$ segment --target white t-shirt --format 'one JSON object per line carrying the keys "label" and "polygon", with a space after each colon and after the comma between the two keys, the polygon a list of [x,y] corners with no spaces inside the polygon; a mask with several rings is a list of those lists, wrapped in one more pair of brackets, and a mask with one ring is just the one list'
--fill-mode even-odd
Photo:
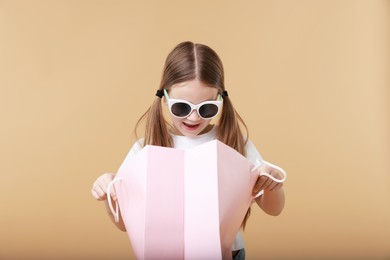
{"label": "white t-shirt", "polygon": [[[190,149],[197,146],[202,144],[216,139],[216,134],[217,126],[215,125],[209,132],[194,137],[190,137],[171,134],[173,139],[174,148],[181,149]],[[257,159],[263,160],[261,156],[252,142],[249,139],[245,147],[246,151],[246,157],[254,164],[256,164]],[[238,232],[235,240],[232,246],[232,251],[239,250],[245,247],[243,238],[241,232]],[[143,139],[140,139],[135,143],[130,151],[128,156],[133,156],[139,152],[143,147]]]}

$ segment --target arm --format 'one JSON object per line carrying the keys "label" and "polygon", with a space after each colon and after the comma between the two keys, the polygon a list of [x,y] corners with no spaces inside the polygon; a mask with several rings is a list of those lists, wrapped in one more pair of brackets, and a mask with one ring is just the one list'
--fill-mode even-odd
{"label": "arm", "polygon": [[[115,175],[111,173],[106,173],[97,178],[97,179],[94,183],[91,191],[93,196],[93,197],[99,201],[103,201],[105,205],[106,210],[109,216],[112,221],[117,227],[118,228],[123,231],[126,231],[126,229],[120,214],[120,208],[119,211],[119,220],[120,221],[116,222],[110,210],[107,198],[107,188],[109,184],[113,179]],[[111,195],[112,204],[113,204],[115,210],[115,206],[117,199],[116,195],[115,190],[112,190]]]}

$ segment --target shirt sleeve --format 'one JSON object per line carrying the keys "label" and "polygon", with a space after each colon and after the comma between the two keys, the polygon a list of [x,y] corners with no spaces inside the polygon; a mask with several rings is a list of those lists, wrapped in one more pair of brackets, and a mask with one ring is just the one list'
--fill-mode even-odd
{"label": "shirt sleeve", "polygon": [[[249,140],[248,141],[245,148],[246,148],[246,155],[247,159],[248,159],[255,165],[257,164],[257,160],[263,161],[262,157],[258,151],[253,143]],[[258,196],[259,196],[263,195],[264,191],[265,190],[261,190],[258,194]],[[253,199],[252,204],[254,201]]]}
{"label": "shirt sleeve", "polygon": [[254,164],[256,164],[258,159],[259,160],[261,161],[263,160],[262,157],[258,151],[253,143],[249,140],[248,141],[245,147],[246,151],[246,155],[247,159],[248,159]]}
{"label": "shirt sleeve", "polygon": [[144,139],[142,138],[138,140],[133,144],[133,145],[131,149],[128,153],[126,157],[126,158],[130,158],[134,156],[140,151],[141,151],[143,147]]}

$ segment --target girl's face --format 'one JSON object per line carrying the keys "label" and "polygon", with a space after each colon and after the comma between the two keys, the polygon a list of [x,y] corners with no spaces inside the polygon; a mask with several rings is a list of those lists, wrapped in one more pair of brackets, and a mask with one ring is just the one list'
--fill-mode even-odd
{"label": "girl's face", "polygon": [[[216,100],[218,95],[218,89],[209,86],[203,83],[198,80],[192,80],[172,85],[169,91],[169,97],[172,99],[182,99],[190,102],[196,105],[200,103],[205,101]],[[175,117],[170,113],[172,124],[175,130],[177,135],[182,135],[192,137],[208,132],[212,128],[209,125],[211,119],[204,119],[199,116],[196,110],[193,110],[188,117],[184,118],[179,118]]]}

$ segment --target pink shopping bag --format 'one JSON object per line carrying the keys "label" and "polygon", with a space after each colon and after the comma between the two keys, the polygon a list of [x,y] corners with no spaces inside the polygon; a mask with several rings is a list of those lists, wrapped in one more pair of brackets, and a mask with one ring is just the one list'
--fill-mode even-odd
{"label": "pink shopping bag", "polygon": [[125,225],[135,254],[137,259],[231,259],[231,247],[252,199],[252,189],[258,177],[258,172],[252,172],[253,164],[246,158],[233,149],[219,141],[215,140],[187,150],[153,146],[146,146],[132,158],[126,158],[110,186],[114,185],[117,194],[121,215]]}

